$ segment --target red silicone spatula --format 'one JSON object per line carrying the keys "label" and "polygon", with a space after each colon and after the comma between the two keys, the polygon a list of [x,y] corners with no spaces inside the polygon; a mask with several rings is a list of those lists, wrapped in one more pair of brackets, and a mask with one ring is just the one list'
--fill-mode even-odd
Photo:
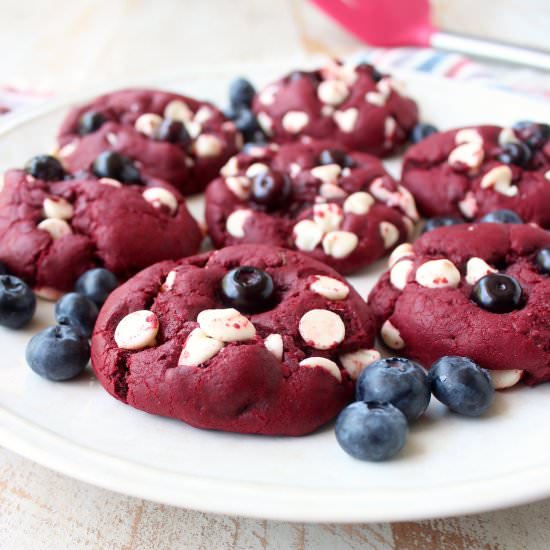
{"label": "red silicone spatula", "polygon": [[540,50],[518,47],[471,37],[441,32],[433,26],[430,15],[431,9],[429,0],[311,0],[343,26],[362,40],[373,46],[416,46],[440,48],[522,65],[530,65],[550,71],[550,54]]}

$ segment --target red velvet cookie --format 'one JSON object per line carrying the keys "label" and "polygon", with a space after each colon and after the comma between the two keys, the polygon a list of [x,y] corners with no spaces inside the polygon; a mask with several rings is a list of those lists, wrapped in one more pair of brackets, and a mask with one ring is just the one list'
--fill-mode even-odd
{"label": "red velvet cookie", "polygon": [[36,179],[21,170],[9,170],[4,177],[4,186],[0,196],[0,261],[6,265],[10,272],[28,282],[39,295],[51,299],[73,289],[76,279],[85,271],[94,267],[106,267],[123,280],[157,261],[177,258],[196,253],[202,239],[201,231],[186,207],[183,197],[171,186],[159,181],[150,181],[149,186],[123,185],[114,180],[83,180],[45,181]]}
{"label": "red velvet cookie", "polygon": [[369,296],[369,304],[373,307],[384,343],[399,353],[417,360],[427,367],[444,355],[467,356],[485,368],[498,372],[494,378],[496,387],[508,387],[523,377],[528,385],[550,380],[550,248],[550,235],[544,230],[528,225],[483,223],[439,228],[425,234],[412,245],[403,243],[390,257],[390,271],[383,275]]}
{"label": "red velvet cookie", "polygon": [[227,159],[239,150],[243,140],[232,122],[227,120],[221,112],[211,104],[180,95],[164,91],[140,89],[127,89],[103,95],[84,105],[72,109],[61,126],[58,137],[60,148],[58,155],[69,172],[90,171],[95,158],[104,151],[115,151],[132,158],[144,178],[155,177],[169,182],[184,194],[190,194],[203,190],[207,183],[214,178]]}
{"label": "red velvet cookie", "polygon": [[270,246],[241,245],[174,262],[164,262],[144,270],[112,293],[100,313],[92,340],[92,365],[100,381],[111,395],[130,405],[151,413],[180,419],[196,427],[246,433],[281,435],[301,435],[309,433],[330,420],[352,399],[354,380],[365,366],[380,357],[373,348],[374,322],[369,308],[356,291],[328,266],[295,252]]}
{"label": "red velvet cookie", "polygon": [[283,143],[293,141],[303,136],[321,139],[333,139],[351,149],[370,153],[378,156],[390,154],[407,141],[410,132],[419,119],[416,103],[399,92],[396,83],[391,77],[379,74],[372,66],[365,63],[353,66],[333,62],[315,71],[295,71],[266,87],[258,93],[253,102],[253,108],[263,130],[273,141]]}
{"label": "red velvet cookie", "polygon": [[[459,129],[433,134],[408,150],[403,162],[402,183],[415,197],[420,213],[426,217],[441,216],[461,216],[469,220],[475,220],[494,210],[506,209],[514,211],[526,222],[533,222],[543,227],[550,227],[550,134],[546,135],[542,125],[532,124],[519,129],[503,128],[496,126],[482,126]],[[537,140],[532,138],[537,133]]]}
{"label": "red velvet cookie", "polygon": [[304,140],[304,142],[281,145],[257,146],[230,159],[221,172],[221,176],[210,184],[206,193],[206,220],[212,240],[217,247],[245,243],[259,243],[294,248],[330,265],[342,273],[350,273],[366,266],[384,255],[397,244],[405,240],[418,217],[413,197],[388,175],[379,159],[364,153],[355,152],[347,153],[333,142]]}

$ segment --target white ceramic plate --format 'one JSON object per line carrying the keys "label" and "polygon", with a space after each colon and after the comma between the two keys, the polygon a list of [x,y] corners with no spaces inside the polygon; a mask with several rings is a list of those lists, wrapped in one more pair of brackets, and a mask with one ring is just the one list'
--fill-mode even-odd
{"label": "white ceramic plate", "polygon": [[[331,425],[313,435],[300,438],[271,438],[200,431],[173,420],[151,416],[117,402],[103,390],[91,374],[69,383],[51,383],[33,374],[24,362],[24,349],[30,334],[52,322],[52,305],[41,301],[33,326],[22,332],[0,330],[0,444],[67,475],[120,492],[175,505],[207,511],[295,521],[391,521],[476,512],[526,502],[550,495],[550,441],[547,428],[550,424],[550,384],[534,389],[520,387],[499,395],[491,415],[479,421],[448,415],[441,406],[433,402],[426,417],[414,426],[406,450],[395,460],[383,464],[364,463],[351,459],[338,448]],[[504,93],[423,76],[399,75],[406,80],[409,91],[420,103],[424,118],[443,128],[464,124],[491,122],[506,124],[519,119],[533,118],[550,121],[550,105]],[[57,126],[66,109],[67,99],[23,115],[8,115],[0,129],[0,169],[19,165],[34,154],[50,150]],[[192,74],[149,83],[224,102],[227,80],[237,72],[231,68],[225,75]],[[365,295],[383,266],[381,262],[364,273],[350,279]],[[269,75],[265,68],[246,71],[259,83],[265,82]],[[200,199],[192,201],[194,212],[201,213]],[[390,162],[392,170],[399,167],[396,161]]]}

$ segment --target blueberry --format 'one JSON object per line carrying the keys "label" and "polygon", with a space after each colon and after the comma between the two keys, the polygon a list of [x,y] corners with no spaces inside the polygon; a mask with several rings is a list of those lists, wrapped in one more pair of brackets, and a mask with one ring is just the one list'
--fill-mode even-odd
{"label": "blueberry", "polygon": [[436,361],[431,367],[428,377],[433,395],[451,410],[459,414],[469,416],[480,416],[488,410],[493,401],[495,391],[492,384],[490,376],[487,371],[481,368],[469,358],[456,356],[445,356]]}
{"label": "blueberry", "polygon": [[115,275],[107,269],[101,268],[96,268],[86,272],[80,276],[75,285],[75,291],[91,300],[99,307],[103,304],[109,295],[118,285],[118,281]]}
{"label": "blueberry", "polygon": [[539,250],[536,257],[536,264],[538,269],[541,273],[546,275],[550,275],[550,245]]}
{"label": "blueberry", "polygon": [[79,120],[78,125],[78,132],[80,135],[84,135],[92,133],[98,130],[107,120],[107,119],[102,113],[94,111],[88,111],[83,113]]}
{"label": "blueberry", "polygon": [[274,292],[274,284],[270,275],[264,271],[254,267],[248,266],[242,266],[229,271],[223,278],[221,284],[221,289],[224,302],[242,312],[255,312],[269,309],[272,304]]}
{"label": "blueberry", "polygon": [[30,175],[38,179],[48,181],[59,181],[64,179],[65,175],[65,171],[58,159],[50,155],[38,155],[31,158],[26,164],[24,170]]}
{"label": "blueberry", "polygon": [[250,108],[256,92],[254,86],[247,80],[243,78],[237,78],[230,83],[229,90],[229,98],[231,106],[235,108],[242,107],[246,107]]}
{"label": "blueberry", "polygon": [[141,183],[139,171],[130,158],[117,152],[107,151],[103,151],[95,160],[92,168],[95,175],[101,178],[103,177],[110,178],[126,183]]}
{"label": "blueberry", "polygon": [[498,160],[507,164],[514,164],[525,169],[528,168],[532,158],[532,151],[525,143],[519,142],[521,143],[509,143],[503,146],[502,150],[498,157]]}
{"label": "blueberry", "polygon": [[362,460],[379,461],[390,459],[402,449],[406,442],[408,434],[408,427],[406,417],[399,409],[388,403],[366,402],[360,401],[348,405],[338,416],[335,429],[336,437],[338,442],[344,451],[355,458]]}
{"label": "blueberry", "polygon": [[2,263],[0,263],[0,275],[6,275],[8,274],[8,270],[6,266]]}
{"label": "blueberry", "polygon": [[415,144],[420,142],[429,136],[433,134],[438,133],[438,129],[434,125],[423,123],[418,123],[412,130],[410,135],[410,139],[411,143]]}
{"label": "blueberry", "polygon": [[26,360],[31,369],[38,374],[50,380],[59,381],[69,380],[77,376],[83,371],[90,359],[90,346],[87,338],[71,326],[63,325],[57,325],[48,328],[34,335],[29,342],[26,349]]}
{"label": "blueberry", "polygon": [[547,124],[541,124],[530,121],[521,121],[513,125],[513,127],[521,141],[527,144],[532,149],[539,149],[543,147],[550,137],[550,126]]}
{"label": "blueberry", "polygon": [[402,411],[409,421],[417,420],[426,410],[430,401],[430,391],[425,370],[418,364],[405,358],[393,357],[378,360],[366,367],[358,378],[356,386],[356,400],[369,402],[373,401],[390,403]]}
{"label": "blueberry", "polygon": [[98,307],[94,302],[82,295],[73,292],[65,295],[56,303],[55,310],[55,315],[57,323],[61,325],[68,325],[79,331],[83,336],[90,337],[92,333],[98,314]]}
{"label": "blueberry", "polygon": [[309,80],[312,84],[317,85],[322,81],[322,77],[318,71],[305,71],[297,70],[290,73],[287,77],[288,82],[295,82],[300,81],[305,79]]}
{"label": "blueberry", "polygon": [[159,141],[163,141],[184,146],[188,146],[192,140],[183,123],[179,121],[170,119],[164,119],[157,131],[155,138]]}
{"label": "blueberry", "polygon": [[237,130],[241,132],[244,138],[245,142],[255,141],[254,137],[257,132],[261,132],[261,129],[257,121],[256,117],[252,111],[248,109],[241,109],[234,120]]}
{"label": "blueberry", "polygon": [[522,288],[516,279],[507,275],[494,273],[485,276],[478,280],[472,290],[472,298],[475,303],[482,308],[493,313],[507,313],[520,308],[522,297]]}
{"label": "blueberry", "polygon": [[349,167],[350,168],[354,167],[356,163],[348,154],[341,150],[337,149],[327,149],[322,151],[319,155],[319,161],[321,165],[336,164],[343,168]]}
{"label": "blueberry", "polygon": [[508,209],[500,209],[491,212],[483,216],[480,220],[480,222],[487,223],[494,223],[517,224],[522,224],[524,223],[521,217],[513,211]]}
{"label": "blueberry", "polygon": [[25,282],[15,276],[9,275],[0,275],[0,325],[14,329],[18,329],[28,324],[33,317],[36,309],[36,298],[33,292]]}
{"label": "blueberry", "polygon": [[429,219],[425,221],[422,231],[422,233],[429,232],[440,227],[444,227],[456,225],[465,223],[463,219],[457,217],[449,216],[437,216]]}
{"label": "blueberry", "polygon": [[284,205],[288,200],[291,194],[292,186],[290,179],[287,175],[279,172],[271,171],[267,171],[258,174],[254,177],[251,188],[251,199],[256,203],[263,206],[268,210],[274,210]]}

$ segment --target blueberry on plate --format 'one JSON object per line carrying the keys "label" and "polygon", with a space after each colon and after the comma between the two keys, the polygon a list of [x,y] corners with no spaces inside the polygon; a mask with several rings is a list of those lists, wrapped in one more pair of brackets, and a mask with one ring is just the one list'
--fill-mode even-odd
{"label": "blueberry on plate", "polygon": [[78,293],[73,292],[63,296],[56,304],[55,309],[55,314],[56,322],[61,325],[68,325],[80,332],[83,336],[90,337],[92,333],[98,314],[98,307],[92,300]]}
{"label": "blueberry on plate", "polygon": [[241,78],[237,78],[230,83],[229,90],[229,98],[231,106],[235,108],[244,107],[250,108],[256,92],[254,87],[247,79]]}
{"label": "blueberry on plate", "polygon": [[444,404],[452,411],[459,414],[473,417],[482,415],[489,409],[494,399],[495,391],[489,373],[467,357],[453,356],[446,356],[437,360],[431,367],[428,377],[434,397]]}
{"label": "blueberry on plate", "polygon": [[254,137],[257,132],[261,132],[261,129],[253,112],[249,109],[243,108],[238,113],[234,120],[235,125],[238,131],[242,133],[245,142],[254,141]]}
{"label": "blueberry on plate", "polygon": [[472,299],[481,308],[494,313],[508,313],[520,308],[522,301],[522,288],[518,281],[514,278],[505,274],[493,273],[483,277],[476,282],[472,290]]}
{"label": "blueberry on plate", "polygon": [[95,111],[85,111],[80,118],[78,124],[78,132],[80,135],[84,135],[92,133],[96,131],[106,122],[107,122],[107,118],[102,113]]}
{"label": "blueberry on plate", "polygon": [[545,275],[550,275],[550,245],[539,250],[536,256],[536,264],[539,272]]}
{"label": "blueberry on plate", "polygon": [[28,324],[33,317],[36,309],[36,298],[33,292],[25,282],[15,276],[9,275],[0,275],[0,325],[14,329],[18,329]]}
{"label": "blueberry on plate", "polygon": [[64,179],[65,175],[65,171],[58,159],[50,155],[38,155],[31,158],[25,165],[24,170],[30,175],[38,179],[46,181],[60,181]]}
{"label": "blueberry on plate", "polygon": [[410,139],[411,143],[416,144],[424,140],[429,136],[438,132],[438,128],[433,125],[424,123],[418,123],[412,130],[410,135]]}
{"label": "blueberry on plate", "polygon": [[517,136],[532,149],[541,149],[550,138],[550,125],[542,123],[537,123],[530,121],[521,121],[514,124],[513,128],[516,132]]}
{"label": "blueberry on plate", "polygon": [[223,278],[221,284],[221,289],[224,302],[242,312],[251,312],[264,311],[271,308],[274,291],[274,284],[270,275],[264,271],[254,267],[248,266],[242,266],[229,271]]}
{"label": "blueberry on plate", "polygon": [[449,216],[438,216],[426,220],[422,229],[422,233],[425,233],[431,231],[440,227],[444,227],[466,223],[463,219],[457,217]]}
{"label": "blueberry on plate", "polygon": [[80,294],[90,299],[99,307],[103,304],[109,295],[118,285],[118,281],[115,275],[110,271],[104,268],[96,268],[86,272],[80,276],[75,285],[75,289],[76,293]]}
{"label": "blueberry on plate", "polygon": [[62,381],[71,379],[77,376],[83,371],[90,359],[90,346],[87,338],[71,326],[63,325],[57,325],[48,328],[34,335],[29,342],[26,349],[26,360],[31,369],[42,377],[55,381]]}
{"label": "blueberry on plate", "polygon": [[495,223],[518,224],[522,224],[524,223],[522,219],[518,214],[511,210],[507,209],[498,209],[500,210],[495,210],[483,216],[480,220],[480,222],[485,223]]}
{"label": "blueberry on plate", "polygon": [[357,459],[372,461],[381,461],[389,459],[396,455],[405,445],[408,434],[408,427],[406,417],[399,409],[388,403],[367,402],[359,401],[347,406],[339,415],[336,422],[335,432],[338,443],[346,453]]}
{"label": "blueberry on plate", "polygon": [[400,410],[410,422],[419,418],[426,410],[430,401],[431,394],[425,370],[418,364],[408,359],[397,357],[381,359],[372,363],[363,370],[356,383],[356,400],[368,402],[374,401],[391,403]]}
{"label": "blueberry on plate", "polygon": [[117,152],[109,151],[104,151],[98,155],[93,164],[92,170],[95,175],[100,178],[111,178],[126,183],[141,183],[140,174],[138,169],[130,158]]}

